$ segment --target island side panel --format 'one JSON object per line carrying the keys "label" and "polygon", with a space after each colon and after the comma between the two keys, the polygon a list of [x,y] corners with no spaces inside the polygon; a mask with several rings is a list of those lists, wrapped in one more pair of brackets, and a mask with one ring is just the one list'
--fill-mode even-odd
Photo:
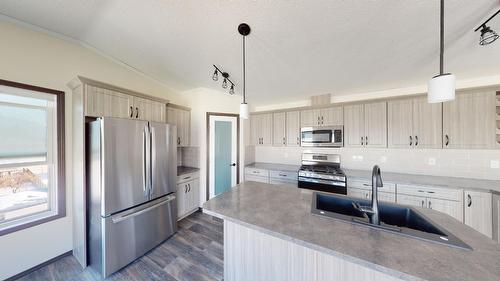
{"label": "island side panel", "polygon": [[224,280],[231,281],[281,280],[286,281],[302,280],[323,281],[332,280],[373,281],[402,280],[392,276],[367,268],[346,260],[314,250],[229,221],[224,219]]}

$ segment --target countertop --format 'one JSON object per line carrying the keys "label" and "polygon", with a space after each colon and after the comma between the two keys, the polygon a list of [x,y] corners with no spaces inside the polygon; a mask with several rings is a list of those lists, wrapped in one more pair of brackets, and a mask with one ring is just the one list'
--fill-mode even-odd
{"label": "countertop", "polygon": [[177,166],[177,176],[179,176],[199,171],[199,168],[190,167],[184,166]]}
{"label": "countertop", "polygon": [[202,209],[208,214],[252,228],[270,235],[296,243],[355,263],[406,280],[500,280],[500,246],[485,236],[445,214],[430,209],[418,208],[420,212],[452,233],[474,249],[470,251],[420,240],[345,222],[313,215],[311,211],[311,192],[306,190],[285,188],[283,186],[252,182],[245,182],[206,202]]}
{"label": "countertop", "polygon": [[[426,185],[451,188],[460,188],[487,191],[491,191],[497,194],[500,194],[500,180],[489,180],[468,178],[422,175],[401,173],[385,172],[382,168],[382,178],[384,182],[400,184],[422,185]],[[256,162],[245,167],[256,168],[269,170],[286,171],[297,171],[301,166],[292,165],[269,163]],[[371,180],[371,170],[359,170],[342,168],[346,175],[348,181],[357,179],[362,180]]]}

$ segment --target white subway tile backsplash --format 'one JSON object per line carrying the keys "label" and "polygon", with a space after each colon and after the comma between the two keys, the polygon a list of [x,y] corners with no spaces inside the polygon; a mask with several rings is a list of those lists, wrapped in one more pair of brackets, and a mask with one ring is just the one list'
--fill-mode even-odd
{"label": "white subway tile backsplash", "polygon": [[500,175],[499,171],[500,167],[500,150],[473,150],[439,149],[378,149],[352,148],[330,149],[326,148],[318,149],[307,149],[298,147],[255,147],[255,162],[266,162],[299,165],[301,153],[304,151],[341,154],[342,167],[356,169],[370,170],[373,165],[377,164],[381,166],[382,170],[395,172],[444,176],[466,177],[487,179],[500,180]]}

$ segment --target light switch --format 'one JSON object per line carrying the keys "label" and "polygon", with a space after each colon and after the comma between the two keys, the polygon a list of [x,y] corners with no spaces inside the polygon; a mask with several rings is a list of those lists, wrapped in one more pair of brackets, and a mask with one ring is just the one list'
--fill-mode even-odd
{"label": "light switch", "polygon": [[490,163],[490,168],[495,169],[499,169],[500,167],[500,162],[497,160],[491,160]]}
{"label": "light switch", "polygon": [[428,161],[428,165],[429,165],[433,166],[436,165],[436,158],[429,158]]}

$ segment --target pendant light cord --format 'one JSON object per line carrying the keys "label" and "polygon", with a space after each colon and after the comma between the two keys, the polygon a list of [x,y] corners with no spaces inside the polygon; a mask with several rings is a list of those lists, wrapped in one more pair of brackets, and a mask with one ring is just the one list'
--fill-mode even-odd
{"label": "pendant light cord", "polygon": [[245,37],[247,36],[242,36],[243,38],[243,104],[247,103],[246,102],[246,97],[245,93],[246,89],[246,85],[245,83],[246,77],[245,68],[246,70],[245,61],[246,61],[245,56]]}
{"label": "pendant light cord", "polygon": [[444,0],[441,0],[440,17],[440,75],[443,75],[444,71]]}

